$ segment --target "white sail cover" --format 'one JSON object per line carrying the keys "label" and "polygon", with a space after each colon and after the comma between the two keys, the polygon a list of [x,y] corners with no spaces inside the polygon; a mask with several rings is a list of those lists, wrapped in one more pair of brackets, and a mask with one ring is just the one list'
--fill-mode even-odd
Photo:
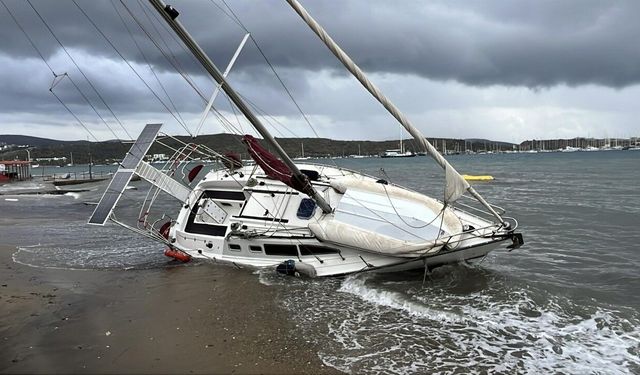
{"label": "white sail cover", "polygon": [[429,253],[438,252],[446,243],[451,248],[457,247],[462,226],[458,217],[440,202],[427,196],[391,185],[386,185],[353,177],[346,177],[331,181],[331,186],[337,191],[343,194],[333,214],[325,216],[316,222],[309,224],[309,228],[319,240],[356,248],[367,251],[395,256],[415,257]]}

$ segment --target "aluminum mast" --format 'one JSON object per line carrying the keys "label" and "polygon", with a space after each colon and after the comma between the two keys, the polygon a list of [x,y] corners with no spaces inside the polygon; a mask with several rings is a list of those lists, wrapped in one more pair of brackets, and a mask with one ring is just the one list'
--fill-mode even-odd
{"label": "aluminum mast", "polygon": [[301,181],[307,181],[310,189],[310,196],[326,214],[332,212],[330,205],[326,201],[313,187],[306,177],[299,169],[261,122],[251,111],[240,97],[227,82],[217,68],[182,25],[177,19],[179,12],[170,6],[164,4],[163,0],[148,0],[151,4],[165,20],[190,50],[197,59],[220,86],[223,90],[263,138],[273,146],[277,153],[283,161],[292,172],[295,178]]}
{"label": "aluminum mast", "polygon": [[[487,201],[474,190],[435,148],[428,141],[425,137],[393,103],[366,77],[364,73],[342,49],[337,44],[322,27],[304,8],[297,0],[286,0],[290,5],[342,63],[360,82],[400,123],[413,137],[424,150],[444,169],[447,175],[452,174],[452,180],[456,180],[462,186],[484,206],[503,224],[508,225]],[[449,178],[447,178],[447,184],[449,184]]]}

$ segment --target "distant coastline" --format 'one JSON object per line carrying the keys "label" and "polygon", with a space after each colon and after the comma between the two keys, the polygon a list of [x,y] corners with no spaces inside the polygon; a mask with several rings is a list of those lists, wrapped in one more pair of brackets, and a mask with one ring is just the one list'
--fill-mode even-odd
{"label": "distant coastline", "polygon": [[[107,164],[120,161],[130,146],[118,140],[100,142],[78,141],[63,141],[36,137],[16,135],[0,135],[0,160],[26,160],[29,156],[33,162],[43,165],[66,165],[70,163],[87,164],[91,158],[94,163]],[[602,139],[578,137],[570,139],[555,139],[527,140],[518,144],[507,142],[479,139],[427,138],[442,154],[480,153],[548,152],[557,151],[589,151],[619,149],[640,148],[640,137]],[[398,148],[399,140],[376,141],[342,140],[335,140],[324,138],[276,138],[282,146],[292,158],[360,157],[371,157],[380,155],[386,150]],[[179,136],[162,140],[167,145],[173,147],[178,145],[179,141],[203,144],[221,153],[228,152],[238,153],[244,156],[246,150],[241,141],[241,136],[230,134],[214,134],[195,137]],[[168,149],[154,144],[149,153],[160,158],[169,154]],[[406,151],[419,152],[413,140],[403,140]]]}

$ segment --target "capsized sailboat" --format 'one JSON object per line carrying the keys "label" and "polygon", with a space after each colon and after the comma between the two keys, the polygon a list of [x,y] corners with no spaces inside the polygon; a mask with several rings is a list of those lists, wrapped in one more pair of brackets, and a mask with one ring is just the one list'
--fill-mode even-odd
{"label": "capsized sailboat", "polygon": [[[295,0],[287,1],[347,68],[384,106],[414,138],[415,142],[445,170],[446,187],[443,199],[438,200],[378,178],[343,168],[309,163],[295,163],[273,137],[177,19],[178,11],[159,0],[149,1],[179,37],[234,104],[277,155],[272,154],[250,135],[245,135],[242,140],[255,163],[243,165],[237,156],[217,154],[224,167],[211,169],[193,188],[176,177],[175,168],[165,172],[152,167],[142,160],[161,128],[160,124],[148,124],[121,164],[89,222],[102,226],[108,219],[126,226],[113,215],[113,210],[129,180],[135,174],[176,199],[182,207],[175,218],[150,222],[141,214],[142,226],[132,229],[167,244],[167,255],[183,260],[198,258],[256,268],[273,267],[284,273],[298,273],[310,276],[330,276],[366,271],[400,271],[481,258],[492,250],[505,245],[512,249],[523,245],[522,235],[516,232],[517,220],[503,217],[504,210],[489,204],[480,196],[390,101],[371,83],[357,66]],[[186,144],[172,159],[180,162],[198,149],[198,145]],[[473,213],[466,211],[474,208],[459,201],[467,193],[482,206]],[[188,172],[188,182],[198,175],[199,170]]]}

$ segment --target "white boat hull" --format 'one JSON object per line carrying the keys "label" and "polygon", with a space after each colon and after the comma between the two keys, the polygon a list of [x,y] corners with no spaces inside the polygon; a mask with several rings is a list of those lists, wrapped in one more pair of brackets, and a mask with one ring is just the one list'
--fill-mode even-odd
{"label": "white boat hull", "polygon": [[[253,182],[249,182],[253,167],[246,167],[231,177],[226,171],[211,171],[196,187],[183,207],[170,232],[170,245],[196,258],[251,268],[273,268],[291,259],[309,276],[332,276],[367,271],[393,272],[459,262],[483,257],[505,240],[510,238],[507,231],[499,229],[489,222],[456,209],[447,208],[445,225],[437,218],[442,205],[438,201],[396,186],[389,185],[383,189],[371,178],[354,172],[332,167],[312,165],[299,165],[302,169],[316,171],[322,176],[318,183],[318,189],[323,189],[324,196],[335,208],[335,213],[325,214],[319,209],[309,218],[299,218],[299,208],[305,196],[278,181],[267,179],[254,173]],[[349,196],[326,181],[346,179],[363,181],[345,189],[379,187],[378,191],[372,190],[362,198],[378,208],[362,212],[344,213],[348,206],[354,207],[354,195]],[[432,222],[433,230],[417,229],[410,227],[400,228],[404,219],[395,220],[398,216],[390,211],[396,207],[386,208],[391,214],[385,212],[384,205],[393,200],[397,206],[403,199],[415,206],[407,210],[412,220],[417,220],[424,214],[423,222]],[[314,226],[327,229],[317,223],[334,221],[334,235],[320,236]],[[369,248],[366,241],[346,241],[343,233],[348,229],[357,237],[373,238]],[[448,229],[446,221],[459,220],[457,230]],[[395,195],[381,196],[377,201],[371,197],[382,192]],[[433,240],[421,243],[430,233],[438,236]],[[464,227],[473,228],[463,232],[455,232]],[[382,220],[381,215],[391,215]],[[369,231],[374,227],[377,233]]]}

